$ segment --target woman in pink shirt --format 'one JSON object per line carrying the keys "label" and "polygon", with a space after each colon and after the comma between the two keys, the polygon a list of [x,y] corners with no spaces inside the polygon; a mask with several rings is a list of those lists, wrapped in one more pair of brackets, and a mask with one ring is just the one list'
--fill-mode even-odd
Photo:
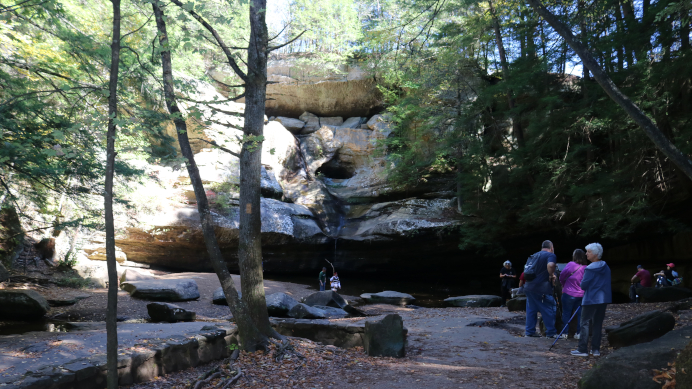
{"label": "woman in pink shirt", "polygon": [[[567,264],[560,274],[560,281],[563,287],[562,302],[562,321],[565,326],[567,324],[575,310],[581,305],[584,292],[580,287],[581,282],[584,276],[584,272],[588,263],[584,250],[578,249],[573,252],[573,260]],[[579,339],[580,323],[580,315],[576,315],[577,332],[574,339]]]}

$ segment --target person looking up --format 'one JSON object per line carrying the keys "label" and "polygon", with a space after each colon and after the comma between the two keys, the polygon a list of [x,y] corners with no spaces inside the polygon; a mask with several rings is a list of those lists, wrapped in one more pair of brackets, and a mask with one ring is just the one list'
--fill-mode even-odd
{"label": "person looking up", "polygon": [[[572,261],[568,263],[561,273],[559,279],[563,287],[562,300],[562,324],[567,325],[573,314],[582,303],[582,298],[585,292],[580,288],[580,284],[583,278],[585,269],[589,263],[587,259],[584,251],[580,249],[576,249],[573,253],[573,257]],[[580,317],[577,313],[576,320],[577,329],[574,338],[579,340],[580,334]],[[567,334],[562,336],[566,338]]]}
{"label": "person looking up", "polygon": [[[594,356],[600,356],[600,346],[602,334],[602,326],[605,315],[607,304],[612,303],[611,280],[611,271],[605,261],[602,261],[603,247],[598,243],[591,243],[585,247],[586,251],[586,256],[590,263],[586,268],[580,287],[584,292],[584,296],[582,300],[581,333],[577,350],[571,350],[573,356],[587,357],[590,353]],[[588,352],[589,335],[591,335],[591,351]]]}
{"label": "person looking up", "polygon": [[553,297],[553,284],[555,280],[554,274],[556,267],[556,257],[554,253],[554,247],[551,241],[547,240],[542,243],[541,251],[534,254],[528,259],[524,271],[524,277],[526,281],[524,288],[527,300],[527,308],[525,332],[525,336],[530,337],[541,337],[536,333],[537,313],[540,312],[546,328],[546,337],[557,337],[557,332],[555,327],[556,313],[556,303]]}

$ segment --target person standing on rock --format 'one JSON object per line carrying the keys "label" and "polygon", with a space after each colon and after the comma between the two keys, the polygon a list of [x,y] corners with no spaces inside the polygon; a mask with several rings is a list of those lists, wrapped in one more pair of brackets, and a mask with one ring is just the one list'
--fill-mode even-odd
{"label": "person standing on rock", "polygon": [[651,273],[640,265],[637,265],[637,273],[632,277],[629,296],[632,303],[638,303],[638,296],[636,292],[637,288],[648,287],[653,286],[653,279]]}
{"label": "person standing on rock", "polygon": [[[573,252],[573,260],[567,264],[561,273],[559,279],[563,287],[562,300],[562,321],[563,325],[567,325],[575,310],[582,304],[582,300],[584,293],[580,286],[584,273],[586,267],[589,263],[583,250],[578,249]],[[576,321],[577,329],[574,338],[579,340],[580,334],[580,316],[577,314]],[[566,333],[563,337],[567,337]]]}
{"label": "person standing on rock", "polygon": [[508,260],[504,262],[500,272],[501,284],[501,295],[503,299],[503,306],[506,305],[507,301],[512,298],[511,294],[512,288],[514,288],[516,277],[516,273],[512,267],[512,263]]}
{"label": "person standing on rock", "polygon": [[318,281],[319,279],[320,289],[318,290],[322,291],[325,291],[326,284],[327,278],[327,271],[326,267],[323,267],[322,271],[319,274]]}
{"label": "person standing on rock", "polygon": [[[603,247],[598,243],[591,243],[585,247],[586,251],[586,256],[590,263],[586,268],[583,279],[580,286],[584,293],[582,301],[581,324],[581,335],[579,342],[578,349],[570,351],[573,356],[586,357],[590,354],[594,356],[600,356],[600,346],[602,334],[602,326],[605,315],[607,304],[612,303],[611,278],[611,271],[605,261],[602,261]],[[589,335],[591,335],[591,352],[588,348]]]}
{"label": "person standing on rock", "polygon": [[527,261],[524,271],[524,277],[526,281],[524,288],[524,292],[527,298],[525,336],[530,337],[541,337],[536,333],[537,315],[540,312],[546,328],[546,337],[557,337],[557,332],[555,327],[556,313],[556,303],[553,297],[553,284],[555,281],[556,257],[554,253],[554,247],[551,241],[547,240],[542,243],[542,250],[532,255]]}

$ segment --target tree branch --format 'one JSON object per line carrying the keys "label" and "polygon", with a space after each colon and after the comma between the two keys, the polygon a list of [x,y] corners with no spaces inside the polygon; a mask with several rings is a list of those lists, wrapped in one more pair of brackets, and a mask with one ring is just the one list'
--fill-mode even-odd
{"label": "tree branch", "polygon": [[304,30],[298,35],[292,39],[285,43],[277,46],[271,46],[267,49],[267,53],[279,49],[288,45],[292,43],[298,39],[305,33],[308,31],[306,30]]}
{"label": "tree branch", "polygon": [[199,140],[212,145],[223,151],[228,153],[238,158],[240,158],[239,154],[232,151],[219,145],[214,141],[208,141],[204,139],[200,138],[190,138],[190,140]]}

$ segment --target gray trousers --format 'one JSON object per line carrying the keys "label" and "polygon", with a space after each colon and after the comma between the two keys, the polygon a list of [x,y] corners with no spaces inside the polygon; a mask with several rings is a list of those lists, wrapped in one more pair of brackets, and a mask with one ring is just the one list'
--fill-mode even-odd
{"label": "gray trousers", "polygon": [[578,347],[578,351],[584,353],[588,352],[588,346],[589,334],[592,338],[591,345],[591,351],[600,351],[602,332],[602,326],[605,315],[607,304],[596,304],[594,305],[583,305],[581,315],[581,326],[580,337]]}

